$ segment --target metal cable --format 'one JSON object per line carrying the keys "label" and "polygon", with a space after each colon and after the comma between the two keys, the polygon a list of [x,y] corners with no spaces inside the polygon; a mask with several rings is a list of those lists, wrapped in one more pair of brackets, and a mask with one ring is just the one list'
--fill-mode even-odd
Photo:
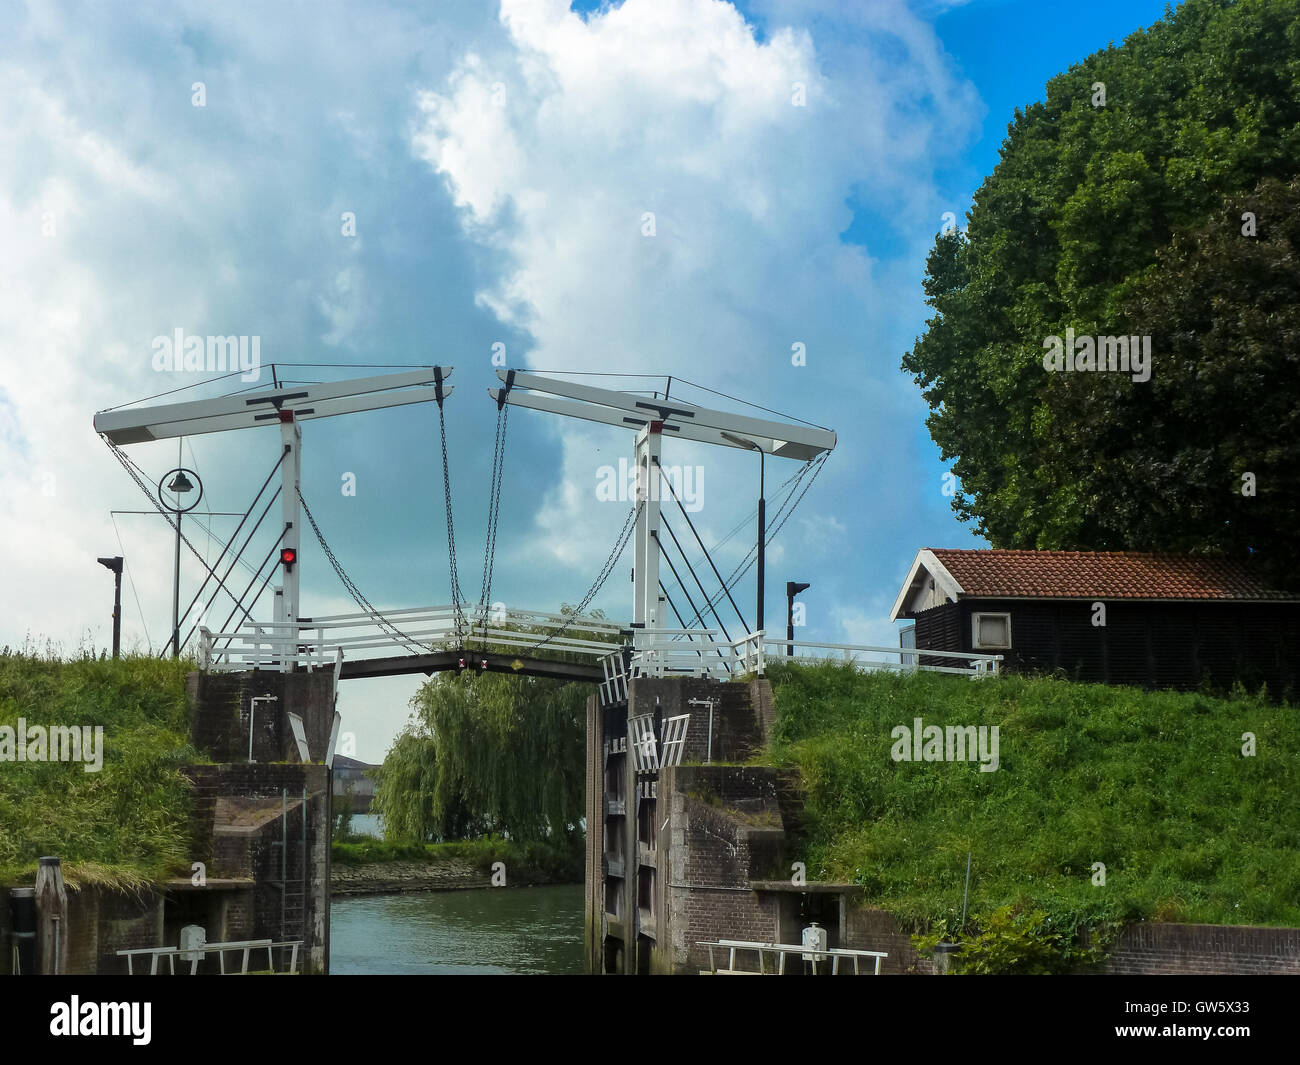
{"label": "metal cable", "polygon": [[[679,541],[666,518],[661,515],[660,521],[663,528],[667,531],[683,560],[685,566],[695,582],[702,596],[707,599],[707,594],[694,569],[691,565]],[[660,555],[669,565],[682,590],[686,593],[686,587],[678,574],[670,556],[660,540]],[[731,638],[725,625],[721,620],[715,608],[712,613],[727,641],[731,643]],[[688,595],[688,602],[693,609],[694,604]],[[743,627],[744,623],[742,616],[741,621]],[[744,631],[749,631],[746,625]]]}
{"label": "metal cable", "polygon": [[444,410],[441,398],[438,406],[445,507],[445,515],[449,554],[449,574],[450,592],[452,596],[458,648],[462,646],[467,626],[462,607],[464,597],[459,584],[452,501]]}
{"label": "metal cable", "polygon": [[107,436],[103,436],[104,441],[128,474],[158,511],[169,523],[210,577],[217,579],[219,585],[233,600],[238,601],[209,565],[204,557],[187,537],[182,533],[172,513],[165,508],[155,496],[151,488],[143,478],[143,473],[117,445],[112,442]]}
{"label": "metal cable", "polygon": [[[242,557],[243,552],[247,550],[257,532],[281,493],[281,488],[277,486],[269,499],[261,515],[248,535],[236,556],[231,561],[222,579],[228,578],[235,565]],[[196,620],[182,642],[182,647],[186,644],[199,626],[203,614],[214,604],[210,601],[200,614],[200,619]],[[186,609],[184,616],[187,617],[198,598],[198,594]],[[256,579],[257,573],[255,571],[252,579]],[[284,539],[282,534],[280,540]],[[277,546],[280,541],[277,539]]]}
{"label": "metal cable", "polygon": [[126,572],[133,596],[136,602],[150,654],[152,654],[152,642],[148,630],[143,611],[133,577],[125,560],[126,553],[115,516],[110,513],[111,520],[114,525],[116,537],[124,560],[123,567]]}
{"label": "metal cable", "polygon": [[[685,519],[697,543],[701,549],[716,578],[722,583],[722,578],[713,560],[709,551],[704,545],[694,524],[677,494],[670,478],[661,474],[662,483],[667,484],[673,499],[682,515]],[[737,604],[724,584],[723,589],[741,624],[742,632],[748,633],[750,630]],[[684,551],[678,542],[678,549],[687,565],[694,577],[694,572],[686,558]],[[676,544],[677,540],[664,518],[664,523]],[[706,594],[701,584],[700,589],[702,595]],[[701,582],[696,578],[697,586]],[[714,611],[715,618],[718,616]]]}
{"label": "metal cable", "polygon": [[[288,451],[283,450],[280,458],[272,469],[222,551],[213,564],[214,568],[220,565],[242,530],[272,479],[287,457]],[[266,507],[241,548],[235,555],[221,580],[228,578],[236,563],[241,559],[243,552],[247,547],[281,491],[277,486]],[[178,620],[183,623],[202,595],[209,578],[205,578]],[[188,642],[197,626],[197,621],[182,642],[181,646]],[[168,639],[161,653],[165,654],[175,634]]]}
{"label": "metal cable", "polygon": [[[765,539],[765,546],[770,545],[782,527],[814,482],[821,469],[825,464],[828,454],[824,454],[818,458],[807,463],[795,478],[790,492],[780,506],[774,516],[775,525]],[[710,599],[701,610],[708,609],[721,600],[722,596],[744,576],[757,558],[757,545],[755,545],[737,565],[719,590]],[[800,483],[811,470],[812,476],[795,499],[794,494]],[[701,619],[702,610],[693,617],[692,624]]]}
{"label": "metal cable", "polygon": [[261,596],[275,571],[275,565],[271,566],[261,586],[247,607],[243,607],[243,600],[284,539],[286,528],[271,546],[263,560],[254,572],[236,604],[219,631],[229,632],[222,649],[228,649],[238,631],[230,629],[231,621],[242,608],[244,612],[237,624],[241,624],[247,619],[252,607]]}

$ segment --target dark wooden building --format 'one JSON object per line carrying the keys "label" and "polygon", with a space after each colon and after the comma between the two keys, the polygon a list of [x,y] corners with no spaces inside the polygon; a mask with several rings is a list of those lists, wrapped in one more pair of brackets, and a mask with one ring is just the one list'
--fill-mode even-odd
{"label": "dark wooden building", "polygon": [[924,549],[918,552],[895,603],[890,620],[915,619],[915,648],[1003,654],[1003,668],[1026,672],[1059,672],[1077,680],[1190,690],[1205,681],[1225,689],[1238,679],[1253,689],[1266,682],[1274,696],[1300,691],[1300,596],[1267,587],[1245,563],[1210,557],[1120,552]]}

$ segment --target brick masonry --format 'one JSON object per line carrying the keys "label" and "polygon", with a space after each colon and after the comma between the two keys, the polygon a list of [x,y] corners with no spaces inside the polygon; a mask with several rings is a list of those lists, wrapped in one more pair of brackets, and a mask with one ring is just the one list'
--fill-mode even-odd
{"label": "brick masonry", "polygon": [[188,766],[185,771],[193,784],[191,836],[195,853],[192,860],[204,862],[209,876],[251,878],[252,938],[301,939],[303,966],[324,972],[328,956],[328,922],[330,819],[330,773],[325,765],[261,764],[235,764]]}
{"label": "brick masonry", "polygon": [[[248,760],[250,717],[253,731],[253,760],[259,762],[301,762],[288,717],[291,712],[302,718],[311,761],[324,760],[333,719],[333,672],[327,670],[293,673],[254,670],[238,673],[191,673],[187,679],[192,741],[215,762],[240,762]],[[259,702],[254,713],[252,705],[253,697],[270,695],[276,699],[275,703]]]}
{"label": "brick masonry", "polygon": [[1151,923],[1127,925],[1111,949],[1108,959],[1101,968],[1102,972],[1115,975],[1156,974],[1281,974],[1300,975],[1300,929],[1251,926],[1223,926]]}

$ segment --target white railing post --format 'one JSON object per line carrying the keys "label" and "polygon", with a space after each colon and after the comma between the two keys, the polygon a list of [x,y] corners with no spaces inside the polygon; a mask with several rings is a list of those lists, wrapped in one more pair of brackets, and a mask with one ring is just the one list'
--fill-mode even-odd
{"label": "white railing post", "polygon": [[199,660],[200,668],[205,671],[210,669],[212,657],[213,643],[211,631],[205,626],[199,626]]}

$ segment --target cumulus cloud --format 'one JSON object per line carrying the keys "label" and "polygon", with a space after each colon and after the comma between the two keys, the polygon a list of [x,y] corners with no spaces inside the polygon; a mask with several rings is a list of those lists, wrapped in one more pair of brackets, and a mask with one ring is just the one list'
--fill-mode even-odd
{"label": "cumulus cloud", "polygon": [[[420,92],[413,150],[438,175],[461,212],[465,235],[493,252],[496,269],[476,296],[504,322],[531,337],[530,364],[593,372],[654,372],[694,377],[744,396],[779,397],[782,408],[840,427],[870,404],[884,425],[912,414],[912,397],[896,371],[897,353],[878,341],[912,281],[880,265],[869,247],[840,240],[852,218],[849,197],[879,197],[901,219],[929,210],[932,160],[972,120],[973,94],[949,72],[933,32],[899,4],[817,12],[821,36],[780,19],[808,16],[816,5],[767,11],[770,31],[762,38],[734,7],[718,0],[632,0],[581,18],[559,0],[504,0],[500,17],[508,38],[497,50],[466,52],[444,85]],[[610,432],[564,425],[563,470],[544,495],[535,530],[557,565],[574,567],[586,557],[568,534],[598,522],[601,543],[623,515],[592,511],[593,447]],[[708,511],[720,521],[752,504],[750,463],[715,454],[701,459],[713,472]],[[790,526],[793,553],[824,552],[844,524],[826,510]],[[796,342],[810,352],[807,368],[791,366]],[[854,463],[875,436],[851,441]],[[918,250],[934,230],[917,228]]]}

